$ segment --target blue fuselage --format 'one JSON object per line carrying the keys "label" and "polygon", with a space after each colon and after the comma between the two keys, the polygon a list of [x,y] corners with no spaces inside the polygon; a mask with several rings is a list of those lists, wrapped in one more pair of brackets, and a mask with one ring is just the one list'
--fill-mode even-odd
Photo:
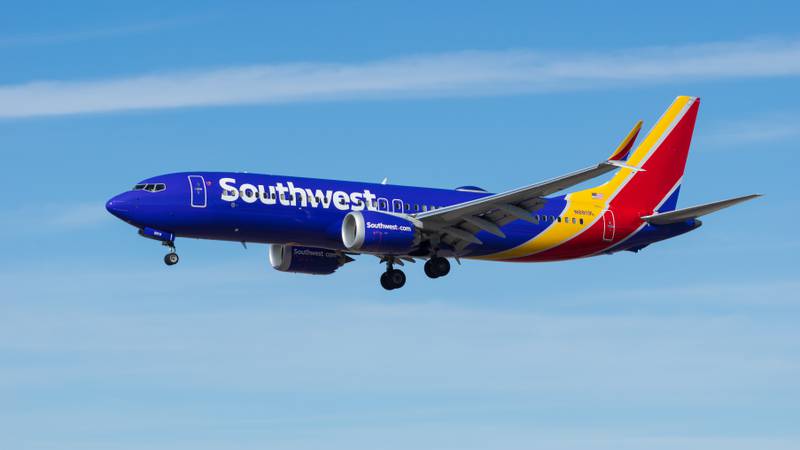
{"label": "blue fuselage", "polygon": [[[398,213],[412,214],[459,203],[492,194],[475,190],[453,190],[245,173],[215,172],[193,172],[162,175],[143,180],[135,189],[118,195],[107,202],[107,209],[114,215],[136,227],[157,229],[180,237],[258,243],[289,243],[344,251],[341,233],[342,221],[347,212],[368,209]],[[521,245],[555,224],[551,220],[534,223],[517,220],[503,226],[504,238],[482,231],[476,234],[483,244],[470,247],[470,256],[477,257],[503,251]],[[564,196],[547,198],[537,214],[556,218],[564,213],[567,203]],[[653,231],[635,240],[639,246],[689,230],[672,227]]]}

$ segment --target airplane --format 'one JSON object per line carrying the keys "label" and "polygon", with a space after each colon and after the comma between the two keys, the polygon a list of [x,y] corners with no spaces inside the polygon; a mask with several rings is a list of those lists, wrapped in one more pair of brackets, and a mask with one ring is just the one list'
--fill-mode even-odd
{"label": "airplane", "polygon": [[[606,161],[547,181],[493,194],[474,186],[444,189],[370,183],[233,172],[187,172],[167,174],[146,179],[106,202],[107,211],[138,229],[141,236],[159,241],[170,249],[163,260],[170,266],[180,261],[174,246],[177,237],[267,244],[271,267],[283,272],[326,275],[353,261],[355,255],[375,255],[386,268],[379,281],[389,291],[404,286],[407,277],[397,266],[424,259],[424,273],[430,278],[440,278],[450,273],[450,258],[461,264],[461,259],[516,262],[540,262],[566,260],[627,251],[638,252],[653,243],[683,234],[701,227],[699,217],[760,196],[756,193],[677,210],[677,202],[700,101],[697,97],[678,96],[635,150],[631,151],[643,123],[639,121]],[[613,171],[609,180],[594,187],[560,195],[554,194]]]}

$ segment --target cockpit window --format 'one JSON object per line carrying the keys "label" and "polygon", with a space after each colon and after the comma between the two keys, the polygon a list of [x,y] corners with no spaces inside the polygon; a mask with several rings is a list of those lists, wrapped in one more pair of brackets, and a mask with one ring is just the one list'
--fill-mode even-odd
{"label": "cockpit window", "polygon": [[138,184],[134,186],[133,190],[144,190],[150,192],[158,192],[166,190],[166,185],[163,183],[149,183],[147,184]]}

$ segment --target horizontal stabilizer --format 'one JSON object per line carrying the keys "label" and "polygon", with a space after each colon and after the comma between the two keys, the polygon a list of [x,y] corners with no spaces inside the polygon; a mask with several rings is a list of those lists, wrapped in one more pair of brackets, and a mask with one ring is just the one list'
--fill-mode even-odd
{"label": "horizontal stabilizer", "polygon": [[651,224],[662,225],[679,222],[709,214],[734,205],[746,201],[762,196],[759,194],[752,194],[744,196],[710,203],[676,210],[668,212],[655,214],[641,217],[641,219]]}

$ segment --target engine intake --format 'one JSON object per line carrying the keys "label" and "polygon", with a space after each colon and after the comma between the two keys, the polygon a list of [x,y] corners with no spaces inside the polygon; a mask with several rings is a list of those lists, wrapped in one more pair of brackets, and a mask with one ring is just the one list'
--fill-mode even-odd
{"label": "engine intake", "polygon": [[347,256],[332,250],[310,247],[276,244],[271,244],[269,252],[269,257],[270,263],[274,269],[284,272],[300,273],[320,275],[332,274],[340,267],[353,259]]}
{"label": "engine intake", "polygon": [[348,250],[390,254],[406,254],[419,244],[420,238],[419,232],[413,223],[403,218],[374,211],[353,211],[346,215],[342,224],[342,242]]}

